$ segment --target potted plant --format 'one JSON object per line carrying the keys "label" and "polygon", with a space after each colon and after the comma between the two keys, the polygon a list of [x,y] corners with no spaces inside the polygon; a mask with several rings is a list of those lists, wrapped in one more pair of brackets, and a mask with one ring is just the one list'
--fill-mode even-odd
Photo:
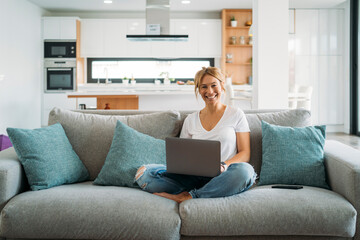
{"label": "potted plant", "polygon": [[126,77],[124,77],[122,81],[123,84],[128,84],[129,83],[129,79]]}
{"label": "potted plant", "polygon": [[164,79],[163,83],[167,85],[170,84],[169,75],[169,73],[167,72],[161,72],[159,76],[163,77],[164,75]]}
{"label": "potted plant", "polygon": [[230,23],[231,21],[231,27],[236,27],[237,25],[237,19],[236,21],[235,16],[232,16],[231,19]]}

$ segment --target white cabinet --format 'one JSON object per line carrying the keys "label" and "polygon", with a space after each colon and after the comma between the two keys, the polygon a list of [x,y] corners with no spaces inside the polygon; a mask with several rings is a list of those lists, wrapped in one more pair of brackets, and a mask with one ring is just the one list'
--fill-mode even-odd
{"label": "white cabinet", "polygon": [[55,40],[62,39],[72,39],[70,40],[76,39],[76,20],[79,18],[73,17],[43,17],[43,39],[57,39]]}
{"label": "white cabinet", "polygon": [[[176,42],[172,41],[152,41],[151,44],[151,57],[172,57],[177,56],[175,52],[176,46],[177,48]],[[170,33],[168,34],[174,34],[174,22],[170,22]]]}
{"label": "white cabinet", "polygon": [[[127,24],[126,33],[124,36],[126,49],[126,57],[151,57],[151,42],[130,41],[126,39],[126,35],[142,35],[146,34],[146,30],[145,32],[146,27],[145,20],[143,19],[133,19],[129,20],[125,20],[126,24]],[[121,55],[117,57],[122,57]]]}
{"label": "white cabinet", "polygon": [[221,20],[201,20],[197,19],[189,20],[182,20],[178,19],[170,21],[170,34],[186,34],[190,36],[187,42],[179,42],[163,41],[159,42],[143,41],[131,41],[126,38],[126,35],[144,35],[146,27],[145,19],[82,19],[81,24],[81,49],[82,57],[167,57],[171,58],[178,57],[221,57]]}
{"label": "white cabinet", "polygon": [[338,55],[342,55],[343,51],[343,46],[344,38],[340,36],[344,36],[344,25],[343,10],[337,9],[325,9],[323,10],[319,10],[319,37],[320,35],[319,49],[320,55],[331,55],[335,56]]}
{"label": "white cabinet", "polygon": [[82,20],[81,25],[81,55],[84,56],[88,56],[95,57],[102,56],[104,51],[103,47],[104,43],[103,37],[103,21],[102,21],[95,19],[85,19],[87,20]]}
{"label": "white cabinet", "polygon": [[295,42],[293,53],[294,55],[294,73],[295,83],[299,85],[308,85],[313,87],[313,91],[311,101],[312,124],[324,124],[328,125],[327,130],[332,131],[331,127],[335,128],[344,124],[344,81],[346,77],[344,73],[344,32],[343,28],[344,24],[344,10],[341,9],[301,10],[296,9],[295,20],[295,33],[293,38]]}
{"label": "white cabinet", "polygon": [[103,23],[103,34],[104,56],[110,57],[114,57],[121,56],[125,55],[126,49],[126,40],[124,37],[126,34],[126,22],[119,20],[105,20]]}
{"label": "white cabinet", "polygon": [[43,97],[42,120],[42,126],[47,126],[48,124],[48,117],[51,110],[55,107],[66,109],[75,109],[76,107],[76,100],[67,98],[67,94],[65,93],[43,93]]}
{"label": "white cabinet", "polygon": [[198,24],[198,33],[199,37],[198,38],[199,43],[198,46],[199,52],[199,56],[206,57],[221,57],[221,20],[200,20]]}
{"label": "white cabinet", "polygon": [[174,20],[174,24],[175,34],[180,35],[188,35],[188,41],[182,42],[176,42],[175,55],[178,56],[198,56],[198,25],[197,21],[194,25],[194,21],[188,20]]}

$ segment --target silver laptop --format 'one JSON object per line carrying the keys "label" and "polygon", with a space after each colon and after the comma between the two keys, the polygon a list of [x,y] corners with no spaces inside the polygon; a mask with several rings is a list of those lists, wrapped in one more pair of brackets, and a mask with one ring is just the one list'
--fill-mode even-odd
{"label": "silver laptop", "polygon": [[166,146],[166,150],[167,172],[172,173],[189,175],[210,177],[214,177],[220,174],[221,158],[221,148],[220,141],[182,138],[169,137],[165,139]]}

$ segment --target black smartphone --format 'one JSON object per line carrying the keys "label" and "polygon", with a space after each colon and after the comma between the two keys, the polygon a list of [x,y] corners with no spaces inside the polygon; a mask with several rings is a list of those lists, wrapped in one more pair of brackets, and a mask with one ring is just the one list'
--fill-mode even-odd
{"label": "black smartphone", "polygon": [[290,189],[295,190],[302,189],[303,187],[304,186],[296,185],[273,185],[272,188],[286,189]]}

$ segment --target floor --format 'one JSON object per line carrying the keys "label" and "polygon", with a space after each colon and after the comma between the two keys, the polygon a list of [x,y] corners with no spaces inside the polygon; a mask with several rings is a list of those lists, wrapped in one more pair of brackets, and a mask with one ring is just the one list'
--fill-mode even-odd
{"label": "floor", "polygon": [[326,133],[326,139],[332,140],[336,140],[350,146],[355,148],[359,150],[360,150],[360,137],[359,137],[355,135],[351,135],[343,133]]}

